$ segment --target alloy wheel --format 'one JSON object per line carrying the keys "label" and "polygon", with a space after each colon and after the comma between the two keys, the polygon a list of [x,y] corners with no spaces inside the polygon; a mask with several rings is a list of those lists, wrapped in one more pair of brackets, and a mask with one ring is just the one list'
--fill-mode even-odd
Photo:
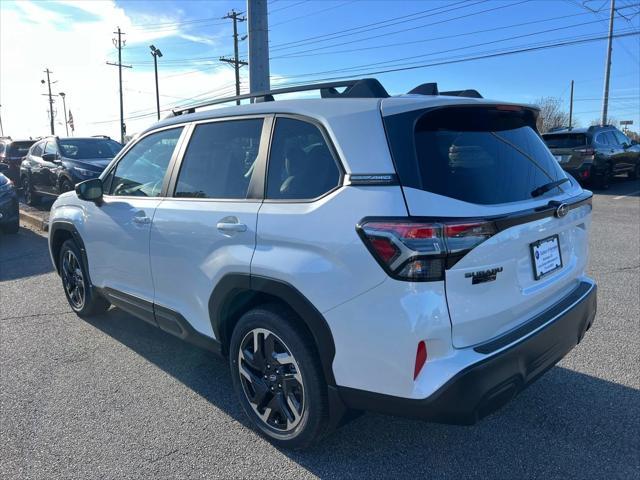
{"label": "alloy wheel", "polygon": [[281,339],[272,332],[263,328],[256,328],[247,333],[240,344],[237,363],[243,391],[250,405],[259,418],[271,429],[281,434],[290,432],[296,428],[302,419],[305,407],[305,398],[304,385],[300,369],[296,360],[287,346]]}
{"label": "alloy wheel", "polygon": [[24,197],[25,203],[30,204],[32,200],[32,194],[29,180],[26,176],[22,181],[22,192]]}
{"label": "alloy wheel", "polygon": [[62,278],[65,290],[70,301],[75,310],[80,310],[83,308],[85,301],[85,287],[83,273],[78,259],[72,250],[66,250],[63,255],[62,270]]}

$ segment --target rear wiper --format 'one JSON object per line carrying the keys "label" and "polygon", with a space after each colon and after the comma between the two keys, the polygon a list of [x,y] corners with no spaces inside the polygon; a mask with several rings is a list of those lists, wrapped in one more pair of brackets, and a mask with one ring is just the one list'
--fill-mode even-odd
{"label": "rear wiper", "polygon": [[539,187],[538,187],[531,192],[531,196],[535,198],[560,185],[570,180],[566,177],[556,181],[550,182]]}

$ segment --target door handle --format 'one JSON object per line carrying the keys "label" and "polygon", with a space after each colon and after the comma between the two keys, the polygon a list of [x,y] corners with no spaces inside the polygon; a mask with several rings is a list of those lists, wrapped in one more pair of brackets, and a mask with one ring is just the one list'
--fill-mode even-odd
{"label": "door handle", "polygon": [[227,217],[218,222],[216,226],[218,230],[224,233],[236,233],[243,232],[247,231],[247,225],[238,222],[237,218],[229,218]]}
{"label": "door handle", "polygon": [[146,216],[134,216],[133,218],[133,222],[139,224],[150,224],[152,219]]}

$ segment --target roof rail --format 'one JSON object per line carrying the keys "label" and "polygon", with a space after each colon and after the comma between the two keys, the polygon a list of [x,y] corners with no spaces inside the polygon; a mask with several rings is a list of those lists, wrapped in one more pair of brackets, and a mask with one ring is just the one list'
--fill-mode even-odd
{"label": "roof rail", "polygon": [[547,130],[547,133],[564,130],[570,130],[574,127],[559,126],[555,126],[557,127],[553,127]]}
{"label": "roof rail", "polygon": [[414,88],[408,92],[409,94],[430,95],[456,96],[460,97],[479,98],[483,98],[481,94],[477,90],[471,89],[460,90],[454,91],[449,91],[439,92],[437,83],[432,82],[422,84]]}
{"label": "roof rail", "polygon": [[596,125],[592,125],[588,127],[588,131],[591,131],[597,128],[615,128],[615,126],[614,125],[606,124],[600,124]]}
{"label": "roof rail", "polygon": [[[186,106],[181,108],[173,109],[168,118],[188,113],[194,113],[196,109],[205,107],[248,99],[252,99],[257,103],[270,101],[274,101],[274,95],[307,91],[320,90],[321,98],[386,98],[390,96],[377,79],[370,78],[368,79],[357,79],[306,85],[272,90],[210,100],[202,103]],[[337,88],[346,87],[343,92],[338,92]]]}

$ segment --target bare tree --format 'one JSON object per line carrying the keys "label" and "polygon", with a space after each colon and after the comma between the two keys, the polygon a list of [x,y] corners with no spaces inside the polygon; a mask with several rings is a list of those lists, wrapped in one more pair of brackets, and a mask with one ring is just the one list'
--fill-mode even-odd
{"label": "bare tree", "polygon": [[[619,127],[619,122],[616,118],[609,116],[608,116],[607,120],[607,124],[612,126]],[[597,119],[593,119],[590,123],[591,126],[597,125],[601,125],[601,120],[602,119],[598,118]]]}
{"label": "bare tree", "polygon": [[544,133],[556,127],[568,126],[569,120],[569,114],[563,109],[562,100],[556,97],[541,97],[534,102],[540,109],[540,113],[537,122],[537,127],[540,133]]}

